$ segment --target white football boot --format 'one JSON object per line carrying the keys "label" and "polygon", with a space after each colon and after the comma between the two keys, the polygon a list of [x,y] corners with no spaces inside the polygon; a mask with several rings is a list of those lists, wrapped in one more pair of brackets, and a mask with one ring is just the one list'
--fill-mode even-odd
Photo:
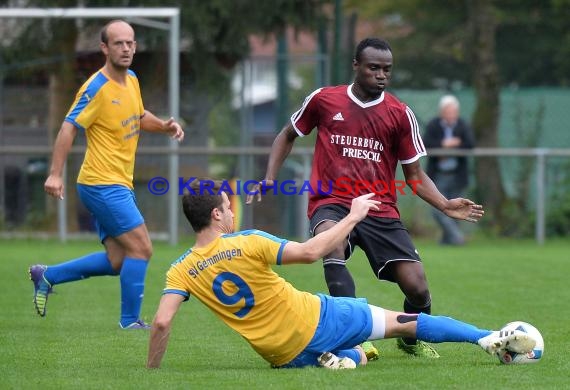
{"label": "white football boot", "polygon": [[517,330],[501,330],[492,332],[491,334],[478,340],[478,344],[489,354],[494,355],[503,350],[511,351],[517,353],[526,353],[532,351],[536,343],[536,341],[527,333]]}
{"label": "white football boot", "polygon": [[330,352],[326,352],[320,355],[318,359],[319,365],[325,368],[334,370],[341,369],[355,369],[357,366],[355,362],[351,359],[347,357],[340,358]]}

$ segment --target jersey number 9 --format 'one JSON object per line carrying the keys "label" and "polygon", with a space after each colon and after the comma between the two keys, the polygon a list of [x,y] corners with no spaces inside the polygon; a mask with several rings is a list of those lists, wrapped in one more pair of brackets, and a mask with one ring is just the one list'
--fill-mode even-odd
{"label": "jersey number 9", "polygon": [[[255,302],[253,293],[248,285],[242,278],[235,274],[230,272],[223,272],[214,279],[212,288],[214,293],[220,302],[226,305],[233,305],[244,299],[244,306],[234,313],[237,317],[242,318],[247,315],[254,305]],[[224,282],[232,282],[238,289],[233,295],[229,295],[224,292],[222,286]]]}

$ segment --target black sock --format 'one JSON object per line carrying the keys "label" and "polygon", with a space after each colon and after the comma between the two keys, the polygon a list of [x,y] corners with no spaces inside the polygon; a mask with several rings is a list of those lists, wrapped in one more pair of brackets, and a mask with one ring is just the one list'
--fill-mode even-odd
{"label": "black sock", "polygon": [[355,297],[355,285],[352,277],[346,266],[337,264],[328,264],[324,266],[324,273],[326,282],[331,296]]}
{"label": "black sock", "polygon": [[[431,314],[431,300],[429,301],[427,305],[423,307],[419,307],[411,304],[407,299],[404,299],[404,312],[409,313],[418,313],[422,312],[426,314]],[[408,345],[412,345],[417,343],[417,339],[413,338],[403,338],[404,342]]]}

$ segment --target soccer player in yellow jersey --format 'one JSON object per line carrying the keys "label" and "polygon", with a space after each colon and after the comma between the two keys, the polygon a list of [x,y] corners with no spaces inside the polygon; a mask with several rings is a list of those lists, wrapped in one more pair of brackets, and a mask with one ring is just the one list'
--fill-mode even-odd
{"label": "soccer player in yellow jersey", "polygon": [[45,183],[45,191],[50,195],[63,200],[64,195],[63,170],[66,158],[78,132],[83,132],[87,140],[87,148],[77,181],[77,188],[80,198],[94,218],[101,241],[105,248],[104,252],[92,253],[80,258],[56,265],[35,265],[29,268],[30,277],[34,285],[34,303],[39,316],[45,316],[47,299],[53,285],[103,275],[120,275],[121,293],[121,312],[119,324],[122,329],[149,329],[148,325],[140,319],[140,315],[147,265],[152,253],[152,244],[143,218],[137,206],[133,188],[133,175],[137,145],[141,130],[166,134],[179,141],[183,141],[184,133],[181,127],[173,118],[163,121],[144,108],[138,81],[134,72],[129,69],[136,49],[135,32],[129,24],[121,20],[112,20],[102,28],[100,47],[106,58],[104,66],[87,80],[80,89],[60,129],[54,145],[50,174]]}
{"label": "soccer player in yellow jersey", "polygon": [[228,196],[212,180],[211,185],[185,195],[182,200],[184,213],[196,233],[196,244],[174,262],[167,274],[166,286],[152,325],[147,364],[148,368],[158,368],[166,350],[172,321],[182,302],[194,296],[210,309],[225,323],[245,338],[256,352],[275,367],[297,367],[321,365],[332,369],[351,368],[367,362],[366,356],[359,344],[366,340],[399,337],[416,337],[421,340],[433,342],[467,342],[478,344],[491,355],[503,349],[527,351],[534,347],[535,341],[524,332],[492,332],[446,317],[395,312],[369,305],[365,299],[330,296],[299,291],[274,272],[270,266],[298,263],[312,263],[343,241],[356,224],[364,218],[371,209],[377,209],[380,202],[371,199],[374,194],[367,194],[354,199],[349,214],[333,227],[303,243],[285,240],[258,230],[233,231],[233,217]]}

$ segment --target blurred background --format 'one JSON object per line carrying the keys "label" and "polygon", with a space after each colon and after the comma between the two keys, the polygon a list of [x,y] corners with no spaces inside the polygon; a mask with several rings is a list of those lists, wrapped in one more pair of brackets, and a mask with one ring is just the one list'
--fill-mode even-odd
{"label": "blurred background", "polygon": [[[363,37],[376,36],[390,41],[394,57],[393,81],[388,90],[410,106],[423,126],[437,114],[439,97],[450,92],[460,98],[462,115],[474,128],[477,148],[469,152],[471,181],[467,196],[486,207],[487,214],[479,225],[461,225],[471,235],[547,238],[570,235],[570,0],[478,0],[456,1],[404,0],[397,2],[378,0],[302,0],[118,1],[60,0],[56,7],[73,8],[127,7],[132,8],[173,7],[180,11],[178,98],[176,109],[186,132],[186,140],[174,149],[166,137],[141,133],[135,172],[135,189],[139,205],[154,238],[175,242],[190,230],[183,218],[173,217],[172,209],[179,215],[179,196],[156,196],[148,190],[148,181],[157,176],[168,177],[173,154],[177,156],[175,176],[186,178],[198,176],[259,181],[264,177],[269,148],[274,138],[308,94],[321,86],[351,83],[354,47]],[[79,135],[67,165],[67,190],[64,204],[47,197],[43,190],[54,138],[79,86],[105,62],[99,48],[99,30],[110,18],[12,17],[7,10],[55,7],[52,1],[0,1],[0,233],[3,238],[26,236],[58,237],[62,240],[94,234],[92,220],[75,195],[74,183],[83,157],[84,137]],[[172,113],[169,88],[170,21],[151,17],[128,17],[135,29],[138,48],[132,68],[138,75],[146,107],[165,119]],[[256,227],[277,234],[301,238],[307,236],[306,194],[298,196],[270,195],[256,205],[238,204],[241,228]],[[413,196],[399,197],[402,219],[414,235],[436,238],[428,205]],[[280,173],[280,180],[308,178],[315,134],[299,140]],[[177,191],[177,183],[171,183],[171,191]]]}

